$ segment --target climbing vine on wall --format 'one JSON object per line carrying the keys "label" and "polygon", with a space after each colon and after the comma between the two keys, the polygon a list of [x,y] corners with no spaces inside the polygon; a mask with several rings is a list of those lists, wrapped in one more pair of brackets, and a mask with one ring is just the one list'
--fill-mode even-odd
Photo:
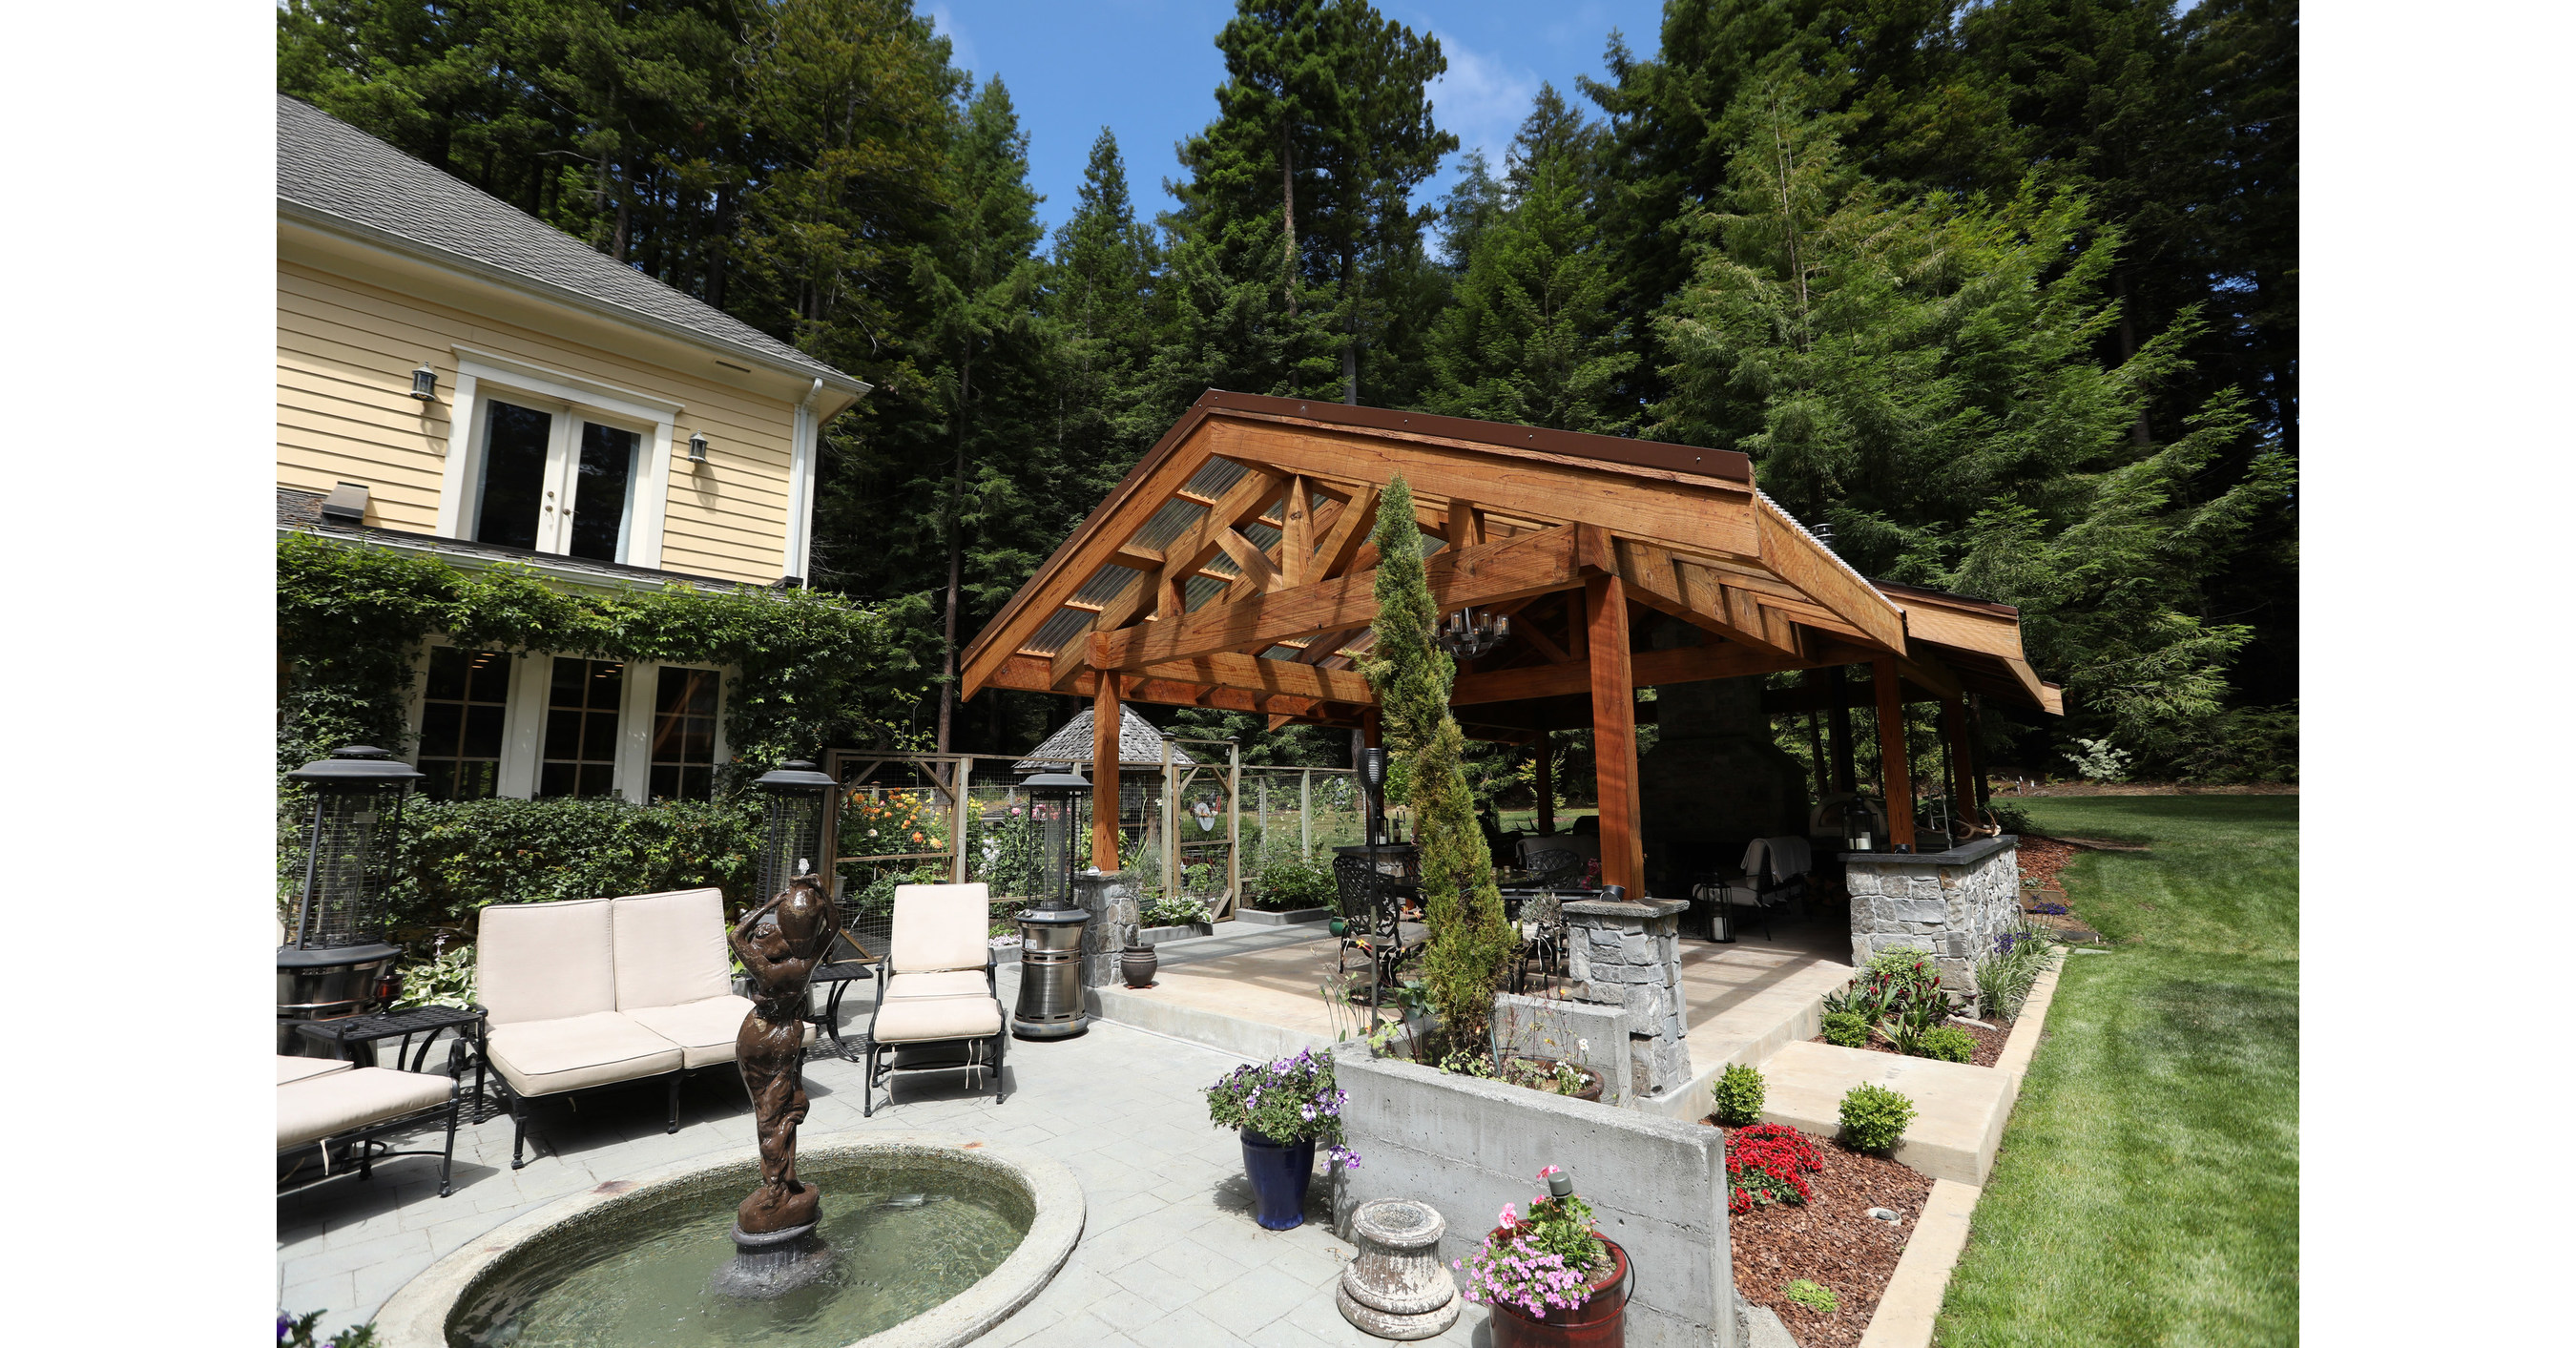
{"label": "climbing vine on wall", "polygon": [[747,588],[709,593],[686,585],[593,592],[559,587],[528,567],[510,563],[469,570],[432,557],[296,533],[281,538],[277,554],[278,765],[281,771],[353,741],[406,750],[406,716],[418,651],[434,632],[466,648],[727,666],[726,729],[737,776],[833,746],[903,746],[909,737],[905,717],[923,677],[914,655],[896,642],[889,605],[866,605],[823,592]]}

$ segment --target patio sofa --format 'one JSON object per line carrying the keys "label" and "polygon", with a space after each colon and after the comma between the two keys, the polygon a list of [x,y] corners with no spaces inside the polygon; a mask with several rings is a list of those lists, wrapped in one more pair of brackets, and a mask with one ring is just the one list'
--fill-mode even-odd
{"label": "patio sofa", "polygon": [[478,997],[487,1017],[485,1052],[508,1102],[514,1123],[513,1170],[523,1166],[527,1100],[644,1079],[668,1077],[668,1132],[677,1132],[680,1082],[685,1071],[734,1061],[736,1037],[752,1002],[733,992],[720,891],[707,888],[619,898],[492,906],[482,909],[477,945]]}
{"label": "patio sofa", "polygon": [[[277,1147],[280,1155],[309,1146],[319,1147],[322,1176],[331,1173],[331,1148],[356,1143],[359,1179],[372,1178],[372,1160],[395,1155],[438,1155],[441,1198],[450,1194],[453,1147],[458,1117],[463,1043],[452,1054],[449,1074],[422,1073],[358,1066],[350,1061],[279,1055],[275,1058]],[[442,1150],[389,1150],[378,1140],[383,1134],[429,1122],[443,1111],[445,1140]]]}

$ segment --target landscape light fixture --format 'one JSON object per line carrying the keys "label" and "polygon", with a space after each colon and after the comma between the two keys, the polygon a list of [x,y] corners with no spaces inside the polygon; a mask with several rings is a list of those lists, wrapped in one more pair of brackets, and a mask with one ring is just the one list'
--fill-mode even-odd
{"label": "landscape light fixture", "polygon": [[707,461],[708,439],[701,433],[693,433],[687,441],[689,461],[693,463],[703,463]]}
{"label": "landscape light fixture", "polygon": [[426,362],[412,372],[411,396],[417,400],[427,403],[435,400],[437,377],[436,372]]}

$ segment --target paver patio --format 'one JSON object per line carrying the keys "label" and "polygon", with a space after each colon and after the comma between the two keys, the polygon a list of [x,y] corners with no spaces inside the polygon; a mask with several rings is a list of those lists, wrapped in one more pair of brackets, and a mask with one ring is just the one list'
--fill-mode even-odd
{"label": "paver patio", "polygon": [[[1085,1036],[1055,1043],[1012,1045],[1006,1103],[926,1075],[898,1079],[896,1104],[861,1118],[859,1067],[828,1057],[810,1063],[808,1137],[875,1131],[926,1131],[1035,1149],[1067,1165],[1081,1181],[1088,1207],[1083,1237],[1067,1264],[1037,1298],[979,1343],[1284,1348],[1379,1344],[1343,1322],[1331,1288],[1352,1248],[1329,1232],[1328,1184],[1318,1175],[1304,1228],[1275,1234],[1253,1224],[1235,1135],[1209,1127],[1199,1090],[1242,1059],[1116,1024],[1097,1021]],[[535,1207],[611,1180],[691,1157],[752,1153],[752,1119],[738,1079],[727,1068],[692,1076],[684,1092],[681,1131],[664,1135],[659,1084],[539,1103],[529,1166],[509,1171],[511,1125],[505,1115],[458,1132],[455,1195],[436,1197],[435,1160],[401,1159],[378,1166],[374,1180],[334,1179],[277,1201],[279,1305],[295,1313],[324,1308],[324,1329],[367,1318],[403,1283],[479,1235]],[[1485,1343],[1484,1309],[1470,1304],[1438,1344]],[[1461,1224],[1485,1220],[1485,1214],[1452,1214]],[[853,996],[852,1024],[866,1015]]]}

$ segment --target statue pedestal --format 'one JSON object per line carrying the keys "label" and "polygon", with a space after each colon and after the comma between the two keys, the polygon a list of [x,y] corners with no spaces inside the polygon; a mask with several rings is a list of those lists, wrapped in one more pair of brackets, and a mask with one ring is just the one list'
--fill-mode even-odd
{"label": "statue pedestal", "polygon": [[738,1225],[729,1233],[738,1250],[736,1256],[718,1269],[710,1285],[717,1294],[744,1299],[772,1299],[809,1284],[827,1274],[835,1261],[834,1251],[816,1235],[816,1224],[809,1224],[767,1234],[747,1233]]}

